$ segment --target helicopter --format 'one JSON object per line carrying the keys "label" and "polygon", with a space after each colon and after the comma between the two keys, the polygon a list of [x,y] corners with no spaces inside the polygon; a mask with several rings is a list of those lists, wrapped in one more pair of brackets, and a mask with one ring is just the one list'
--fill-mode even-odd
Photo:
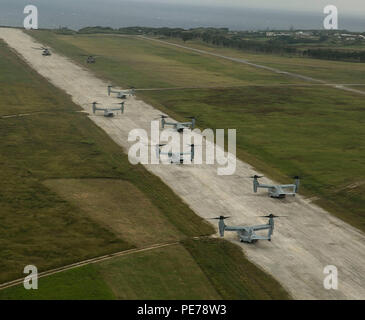
{"label": "helicopter", "polygon": [[[218,227],[219,225],[219,232],[221,237],[225,237],[224,236],[225,231],[233,231],[237,232],[238,236],[239,236],[240,242],[250,243],[254,243],[260,240],[266,240],[270,241],[273,234],[274,226],[274,219],[279,217],[272,214],[265,216],[261,216],[269,219],[268,223],[263,225],[247,226],[227,226],[224,221],[230,217],[221,216],[216,218],[211,218],[214,219],[219,220]],[[267,236],[256,235],[256,231],[260,230],[268,230]]]}
{"label": "helicopter", "polygon": [[44,47],[38,48],[34,48],[34,47],[32,48],[36,50],[40,50],[44,51],[42,53],[43,56],[51,56],[51,52],[50,49]]}
{"label": "helicopter", "polygon": [[121,105],[121,107],[117,108],[99,108],[95,106],[100,103],[94,102],[92,103],[93,107],[93,113],[95,114],[96,111],[104,111],[104,117],[114,117],[114,111],[121,111],[122,115],[124,112],[124,102],[120,103],[117,103]]}
{"label": "helicopter", "polygon": [[160,115],[162,129],[163,127],[164,129],[165,125],[169,125],[173,126],[176,130],[177,132],[181,133],[185,130],[184,129],[190,128],[192,131],[195,127],[196,119],[195,117],[187,117],[187,118],[192,120],[189,122],[177,122],[175,123],[171,122],[167,122],[165,119],[169,117],[165,115]]}
{"label": "helicopter", "polygon": [[186,152],[174,153],[170,151],[171,152],[161,152],[161,147],[165,146],[167,144],[158,144],[160,145],[156,145],[156,155],[159,160],[160,158],[160,156],[163,155],[167,155],[171,164],[184,164],[185,157],[183,156],[188,155],[190,155],[190,159],[191,163],[194,159],[195,153],[195,145],[193,144],[188,145],[192,148],[191,149],[190,152]]}
{"label": "helicopter", "polygon": [[129,96],[134,96],[135,94],[135,90],[132,86],[132,88],[128,90],[112,90],[113,86],[111,85],[109,85],[108,88],[108,94],[110,97],[111,93],[117,93],[117,98],[122,99],[126,99],[128,95]]}
{"label": "helicopter", "polygon": [[249,178],[253,178],[253,188],[255,193],[257,193],[258,188],[264,188],[268,189],[268,193],[270,197],[275,198],[284,198],[288,195],[290,195],[295,196],[296,194],[299,190],[300,181],[300,177],[299,176],[295,176],[294,178],[295,180],[294,184],[278,185],[270,185],[260,184],[258,180],[259,179],[263,177],[264,176],[262,176],[255,175]]}

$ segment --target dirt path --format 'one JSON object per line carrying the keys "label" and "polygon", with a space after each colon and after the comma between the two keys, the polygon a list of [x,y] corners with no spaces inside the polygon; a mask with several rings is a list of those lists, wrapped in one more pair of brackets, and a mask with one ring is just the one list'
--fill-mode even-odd
{"label": "dirt path", "polygon": [[[238,160],[236,174],[231,176],[217,176],[217,165],[146,165],[147,169],[159,177],[168,185],[199,215],[207,219],[224,214],[232,215],[229,224],[254,224],[267,222],[256,216],[268,213],[289,216],[277,221],[272,242],[259,242],[254,245],[239,244],[234,233],[227,233],[226,237],[240,245],[250,260],[277,278],[295,299],[365,299],[365,238],[364,234],[326,212],[300,196],[281,201],[271,199],[264,193],[253,194],[252,189],[252,180],[244,178],[255,173],[252,167]],[[55,54],[50,57],[43,57],[36,51],[30,48],[40,46],[34,40],[20,30],[0,28],[0,36],[36,70],[56,86],[62,89],[72,96],[73,101],[91,113],[91,106],[85,105],[95,100],[107,106],[116,101],[115,97],[107,97],[107,83],[97,78],[65,57]],[[157,117],[161,112],[150,105],[130,97],[126,103],[125,115],[114,118],[105,118],[101,116],[93,116],[89,118],[108,133],[110,137],[126,151],[131,147],[127,140],[130,130],[137,128],[149,130],[151,120]],[[336,265],[339,273],[339,290],[324,290],[323,283],[324,275],[323,270],[326,265]],[[267,179],[263,179],[262,183],[272,183]]]}
{"label": "dirt path", "polygon": [[271,72],[288,76],[294,78],[307,81],[329,86],[334,88],[351,92],[363,95],[365,95],[365,91],[355,89],[346,87],[346,85],[340,84],[331,84],[326,81],[303,75],[295,73],[289,72],[259,64],[250,62],[248,60],[237,58],[227,56],[204,50],[194,48],[165,41],[148,37],[142,36],[137,36],[140,38],[146,40],[158,42],[167,45],[173,46],[205,55],[208,55],[227,60],[248,65],[259,69],[263,69]]}
{"label": "dirt path", "polygon": [[[323,84],[305,83],[300,84],[256,84],[248,85],[226,86],[205,86],[183,87],[175,87],[153,88],[147,88],[133,89],[138,92],[145,91],[168,91],[189,90],[194,90],[215,89],[219,90],[226,89],[235,89],[255,87],[269,88],[286,87],[302,87],[335,86],[365,86],[365,84]],[[346,88],[349,89],[351,88]]]}
{"label": "dirt path", "polygon": [[[91,264],[97,263],[114,258],[142,252],[153,250],[179,244],[177,241],[172,243],[157,244],[152,246],[141,248],[126,250],[119,252],[90,259],[79,262],[54,269],[38,273],[38,278],[40,278],[48,276],[68,270],[84,266]],[[15,286],[23,283],[24,278],[20,278],[6,283],[0,284],[0,290]]]}

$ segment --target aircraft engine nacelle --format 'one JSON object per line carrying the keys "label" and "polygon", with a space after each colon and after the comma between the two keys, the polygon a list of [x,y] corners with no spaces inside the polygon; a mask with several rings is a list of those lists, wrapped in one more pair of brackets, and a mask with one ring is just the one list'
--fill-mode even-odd
{"label": "aircraft engine nacelle", "polygon": [[156,158],[159,159],[160,159],[160,155],[161,151],[159,146],[157,144],[156,149]]}
{"label": "aircraft engine nacelle", "polygon": [[258,178],[254,178],[253,183],[253,188],[255,193],[257,193],[259,185],[259,183],[257,179]]}

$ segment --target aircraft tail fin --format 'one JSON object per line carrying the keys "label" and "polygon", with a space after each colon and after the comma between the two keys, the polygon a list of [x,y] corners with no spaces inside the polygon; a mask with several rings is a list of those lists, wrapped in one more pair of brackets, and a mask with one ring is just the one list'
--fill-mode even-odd
{"label": "aircraft tail fin", "polygon": [[192,131],[195,127],[196,119],[194,118],[192,118],[191,125],[191,126]]}
{"label": "aircraft tail fin", "polygon": [[269,223],[270,227],[268,233],[268,238],[270,242],[271,240],[271,236],[273,235],[274,227],[274,218],[272,217],[269,218]]}
{"label": "aircraft tail fin", "polygon": [[299,190],[300,183],[300,179],[297,175],[295,178],[294,176],[295,182],[295,192],[296,194]]}

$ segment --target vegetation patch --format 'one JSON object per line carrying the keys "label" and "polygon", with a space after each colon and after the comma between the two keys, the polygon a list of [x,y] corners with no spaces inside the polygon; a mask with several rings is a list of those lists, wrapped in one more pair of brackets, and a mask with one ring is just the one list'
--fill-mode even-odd
{"label": "vegetation patch", "polygon": [[184,241],[184,246],[190,253],[212,284],[221,297],[225,300],[273,300],[290,299],[290,297],[277,281],[246,259],[241,249],[237,246],[225,240],[208,238],[200,240],[188,240]]}
{"label": "vegetation patch", "polygon": [[[160,43],[117,35],[95,35],[59,36],[49,31],[31,33],[40,40],[51,43],[57,48],[72,46],[66,54],[72,54],[72,50],[96,50],[104,58],[91,67],[97,74],[109,79],[122,86],[153,87],[157,86],[156,79],[166,79],[166,72],[176,76],[164,81],[164,85],[172,87],[186,83],[204,85],[208,83],[206,79],[219,79],[219,84],[237,84],[237,78],[242,84],[250,87],[195,90],[151,91],[137,92],[138,96],[178,120],[193,115],[197,117],[199,128],[237,128],[238,156],[272,178],[286,184],[294,175],[303,175],[302,193],[320,198],[317,203],[359,229],[365,230],[365,198],[360,188],[355,188],[350,195],[345,191],[337,192],[338,187],[345,186],[365,179],[364,150],[364,118],[363,96],[324,86],[298,86],[299,82],[295,79],[205,55],[201,55]],[[333,82],[345,83],[364,82],[365,64],[249,53],[205,43],[198,39],[192,39],[188,45],[200,49],[247,60],[279,69]],[[167,72],[164,67],[167,63],[185,70],[196,69],[198,73],[174,73],[174,67]],[[132,77],[130,82],[118,71],[120,67],[126,68]],[[144,70],[155,70],[152,80],[143,74],[142,65]],[[168,40],[182,45],[182,40],[172,38]],[[136,34],[136,30],[130,30],[130,34]]]}
{"label": "vegetation patch", "polygon": [[22,285],[2,290],[0,290],[0,300],[114,300],[115,297],[112,291],[101,277],[100,272],[96,266],[92,264],[79,268],[72,269],[46,277],[40,278],[38,281],[38,290],[25,290]]}
{"label": "vegetation patch", "polygon": [[113,292],[117,299],[135,299],[152,300],[159,299],[166,300],[187,299],[191,300],[200,299],[221,299],[209,280],[196,263],[193,257],[180,244],[168,247],[152,250],[118,258],[104,262],[99,265],[100,271]]}
{"label": "vegetation patch", "polygon": [[[237,138],[238,156],[243,160],[250,163],[267,175],[282,183],[286,183],[297,174],[303,177],[301,192],[309,196],[320,196],[318,203],[355,227],[365,231],[365,198],[362,190],[363,186],[355,184],[365,179],[365,164],[364,160],[365,148],[364,140],[359,138],[365,134],[364,128],[365,116],[362,97],[329,88],[296,87],[263,89],[255,86],[247,88],[218,90],[194,90],[154,92],[143,93],[143,99],[149,102],[179,120],[183,120],[184,116],[193,114],[199,119],[198,124],[200,128],[237,128]],[[350,192],[343,186],[356,185]]]}
{"label": "vegetation patch", "polygon": [[[0,283],[23,277],[24,266],[31,264],[38,266],[39,272],[91,258],[132,248],[134,246],[103,223],[99,223],[81,208],[79,204],[67,200],[45,185],[43,181],[53,179],[113,179],[126,181],[139,191],[136,198],[129,192],[127,201],[141,201],[142,197],[145,203],[149,203],[176,231],[176,235],[196,236],[214,233],[214,228],[198,216],[159,179],[151,174],[143,166],[133,166],[129,163],[127,155],[99,128],[90,121],[84,114],[77,112],[80,108],[71,102],[71,98],[51,85],[15,56],[2,42],[1,56],[6,57],[6,63],[0,58],[5,71],[0,73],[0,82],[7,104],[0,100],[0,112],[8,113],[23,113],[44,110],[48,112],[21,117],[0,119],[0,133],[2,137],[0,144],[0,162],[2,169],[0,173],[0,235]],[[16,85],[17,90],[10,92],[5,89]],[[15,106],[13,110],[9,109],[9,100]],[[24,96],[24,92],[33,92],[28,97]],[[122,200],[124,193],[119,193]]]}
{"label": "vegetation patch", "polygon": [[146,196],[131,183],[127,181],[108,179],[55,179],[45,181],[45,185],[65,199],[86,212],[91,219],[108,229],[120,238],[125,240],[137,247],[141,247],[159,243],[177,241],[184,237],[152,203]]}

